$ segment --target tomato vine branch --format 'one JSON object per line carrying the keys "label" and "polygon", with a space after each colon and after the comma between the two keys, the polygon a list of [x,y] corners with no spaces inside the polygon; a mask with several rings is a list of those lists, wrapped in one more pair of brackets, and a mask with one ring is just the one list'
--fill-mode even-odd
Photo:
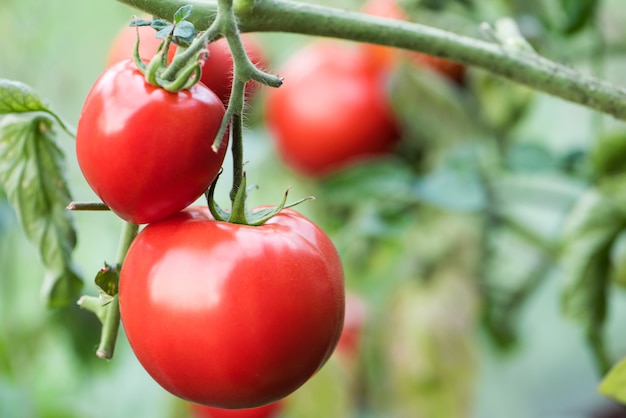
{"label": "tomato vine branch", "polygon": [[[264,0],[258,1],[240,0],[235,2],[234,9],[241,32],[284,32],[344,39],[390,46],[422,52],[484,69],[512,81],[613,116],[626,121],[626,89],[595,77],[584,74],[523,49],[506,43],[488,42],[423,25],[371,16],[356,12],[286,0]],[[183,4],[193,4],[195,12],[191,20],[200,29],[208,27],[215,17],[217,6],[216,1],[186,0],[117,0],[135,8],[162,17],[170,16]]]}

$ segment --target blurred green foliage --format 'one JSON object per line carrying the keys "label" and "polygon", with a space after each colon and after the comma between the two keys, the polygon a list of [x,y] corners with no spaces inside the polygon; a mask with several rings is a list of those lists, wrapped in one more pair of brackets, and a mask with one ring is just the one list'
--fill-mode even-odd
{"label": "blurred green foliage", "polygon": [[[284,417],[508,417],[593,417],[594,412],[613,406],[595,391],[600,379],[595,361],[613,362],[626,355],[623,327],[626,305],[623,289],[625,260],[623,210],[626,126],[611,119],[509,83],[478,70],[470,70],[464,87],[452,84],[438,76],[406,65],[397,70],[389,86],[394,108],[403,125],[404,139],[396,155],[358,165],[319,182],[299,177],[279,163],[263,121],[263,96],[251,104],[246,139],[247,178],[261,187],[252,194],[250,205],[275,203],[286,187],[293,184],[293,197],[315,195],[317,200],[298,207],[331,235],[344,260],[348,289],[368,301],[368,315],[359,356],[351,361],[335,356],[316,377],[288,399]],[[140,367],[122,336],[114,360],[105,362],[93,356],[99,332],[98,320],[75,307],[47,311],[39,297],[43,268],[2,194],[0,206],[0,417],[186,417],[186,406],[156,385]],[[103,69],[109,42],[136,12],[116,2],[3,0],[0,4],[0,78],[17,79],[34,87],[70,123],[76,124],[84,96]],[[480,23],[506,16],[515,17],[523,34],[540,53],[626,86],[626,10],[620,0],[576,1],[461,0],[437,1],[402,1],[414,20],[478,37]],[[108,213],[76,213],[79,235],[75,258],[85,278],[95,277],[104,260],[113,261],[121,222]],[[261,34],[274,69],[308,38],[299,35]],[[59,144],[67,156],[69,181],[76,200],[95,200],[74,162],[72,141],[61,132]],[[356,10],[360,0],[325,3]],[[217,198],[227,200],[228,185],[223,180]],[[86,283],[86,293],[97,294],[93,283]]]}

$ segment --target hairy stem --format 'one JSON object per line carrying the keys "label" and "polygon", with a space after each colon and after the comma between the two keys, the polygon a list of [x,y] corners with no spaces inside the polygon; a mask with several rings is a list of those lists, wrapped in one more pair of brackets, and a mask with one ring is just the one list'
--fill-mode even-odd
{"label": "hairy stem", "polygon": [[[379,44],[417,51],[453,60],[464,64],[481,68],[520,84],[611,115],[619,119],[626,120],[626,89],[617,86],[597,78],[583,74],[530,52],[508,48],[502,45],[459,35],[423,25],[370,16],[355,12],[285,0],[239,0],[233,5],[242,32],[260,31],[297,33]],[[171,16],[182,4],[193,4],[195,12],[190,20],[200,28],[206,28],[213,20],[217,6],[215,1],[185,0],[117,0],[133,7],[161,17]]]}

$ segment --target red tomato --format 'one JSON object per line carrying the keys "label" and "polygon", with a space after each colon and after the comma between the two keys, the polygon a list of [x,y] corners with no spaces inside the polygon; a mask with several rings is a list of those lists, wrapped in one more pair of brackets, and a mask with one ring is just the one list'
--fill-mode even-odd
{"label": "red tomato", "polygon": [[[445,59],[430,55],[416,52],[408,52],[393,48],[371,44],[363,44],[362,47],[370,57],[372,64],[383,69],[388,69],[394,66],[403,57],[405,57],[415,64],[432,70],[458,83],[462,83],[465,75],[465,66]],[[365,13],[380,17],[399,20],[408,20],[404,11],[400,8],[395,0],[369,0],[364,6],[362,10]]]}
{"label": "red tomato", "polygon": [[336,42],[318,42],[309,45],[292,56],[279,74],[284,77],[284,83],[280,88],[269,90],[267,106],[267,120],[278,150],[286,164],[298,172],[314,177],[326,175],[359,160],[390,152],[398,136],[397,129],[386,93],[384,80],[381,73],[372,70],[362,49],[356,48],[349,44]]}
{"label": "red tomato", "polygon": [[192,417],[197,418],[273,418],[278,416],[278,415],[283,408],[282,402],[276,402],[256,408],[238,409],[228,409],[214,408],[198,404],[191,404]]}
{"label": "red tomato", "polygon": [[[214,91],[223,102],[227,103],[231,93],[233,70],[233,61],[226,39],[220,39],[209,44],[209,50],[208,59],[203,63],[201,82]],[[124,59],[132,59],[137,32],[135,27],[125,27],[119,33],[112,44],[107,61],[109,66]],[[153,57],[162,40],[155,38],[156,31],[149,27],[139,27],[140,45],[139,55],[142,59],[149,60]],[[243,33],[241,37],[245,49],[252,62],[262,68],[267,67],[267,60],[261,44],[254,35]],[[249,82],[246,87],[246,97],[250,98],[259,86],[257,82]],[[176,48],[174,44],[169,50],[169,60],[173,58]]]}
{"label": "red tomato", "polygon": [[125,60],[107,69],[94,84],[85,101],[77,127],[76,148],[78,162],[85,178],[97,195],[121,218],[134,223],[148,223],[161,219],[181,210],[197,199],[208,188],[222,165],[227,147],[227,134],[218,153],[211,149],[225,111],[223,104],[215,94],[203,85],[197,84],[190,89],[174,93],[149,85],[131,60]]}
{"label": "red tomato", "polygon": [[258,407],[281,399],[305,383],[328,359],[336,345],[342,329],[345,302],[342,265],[332,242],[318,227],[296,212],[285,209],[262,226],[256,227],[214,221],[206,208],[191,207],[163,221],[149,225],[139,233],[129,250],[121,270],[119,297],[122,322],[134,353],[148,373],[164,388],[180,398],[213,407],[232,409]]}

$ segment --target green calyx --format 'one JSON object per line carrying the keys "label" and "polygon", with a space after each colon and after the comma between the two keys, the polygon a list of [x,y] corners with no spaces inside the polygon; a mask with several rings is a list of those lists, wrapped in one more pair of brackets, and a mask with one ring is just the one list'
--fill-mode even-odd
{"label": "green calyx", "polygon": [[[201,74],[201,60],[207,53],[207,45],[211,35],[218,36],[211,28],[197,37],[197,32],[193,24],[188,20],[193,10],[193,5],[186,5],[178,9],[174,15],[172,23],[162,19],[150,20],[135,19],[131,24],[132,27],[149,26],[156,30],[156,37],[163,40],[156,53],[148,63],[144,62],[139,53],[139,46],[140,40],[138,34],[133,55],[135,64],[144,75],[149,84],[160,87],[168,91],[174,92],[190,88],[200,80]],[[173,59],[169,63],[169,51],[173,44],[177,46],[177,50]]]}
{"label": "green calyx", "polygon": [[213,182],[206,194],[209,209],[212,215],[216,220],[226,222],[251,226],[260,226],[278,214],[284,209],[293,207],[305,201],[314,199],[314,197],[310,196],[291,203],[287,204],[289,189],[286,190],[281,201],[278,205],[253,211],[248,211],[246,203],[248,192],[245,173],[244,172],[241,183],[232,201],[232,206],[230,211],[223,210],[216,202],[214,198],[215,190],[219,176]]}

